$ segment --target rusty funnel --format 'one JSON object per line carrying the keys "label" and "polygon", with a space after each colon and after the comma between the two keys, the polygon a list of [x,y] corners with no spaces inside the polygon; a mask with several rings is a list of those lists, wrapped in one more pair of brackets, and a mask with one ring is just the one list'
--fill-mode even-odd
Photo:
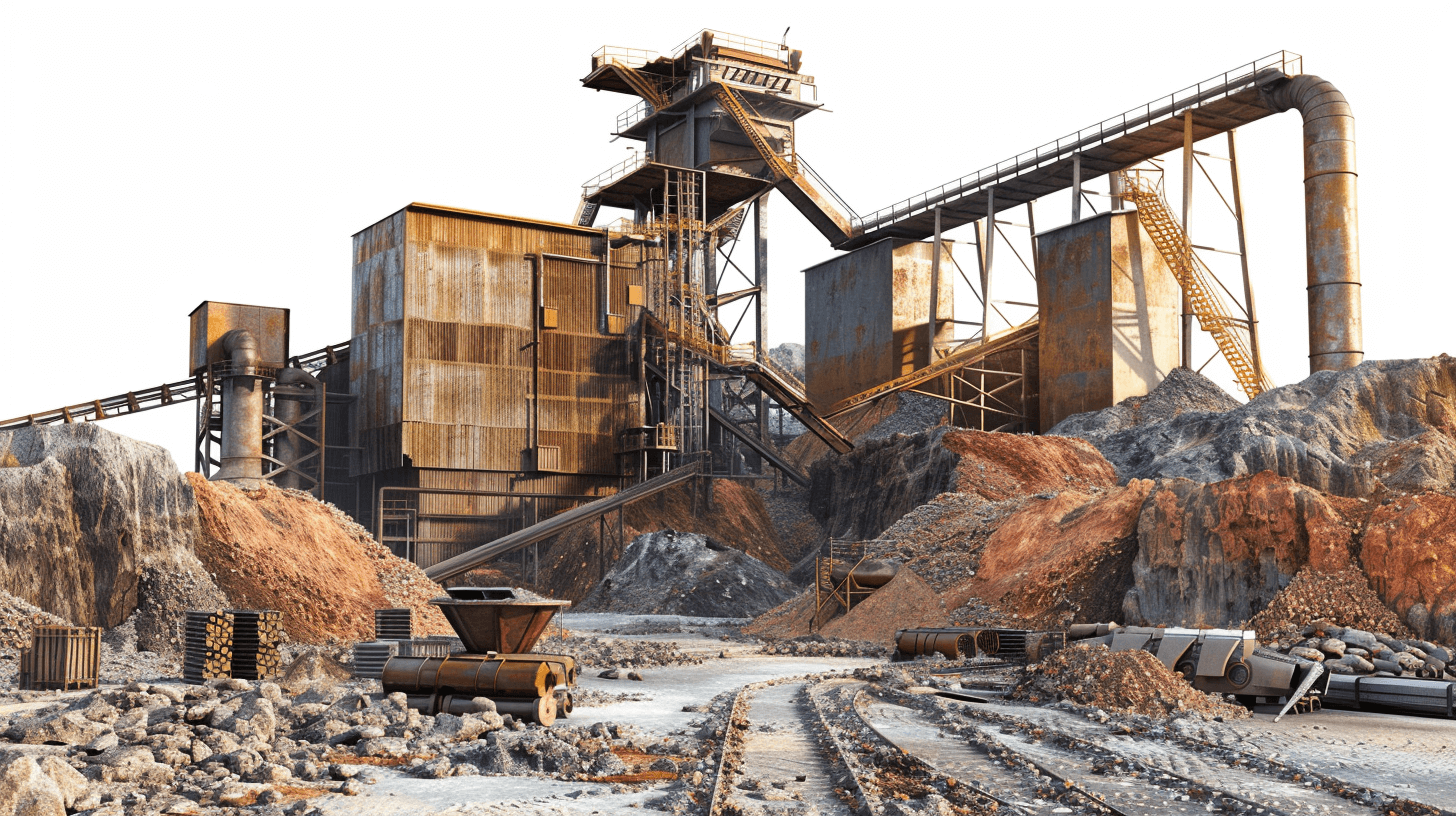
{"label": "rusty funnel", "polygon": [[570,606],[570,601],[519,599],[511,588],[452,587],[446,590],[448,597],[432,599],[431,603],[439,607],[470,653],[483,654],[489,652],[511,654],[528,653],[558,610]]}

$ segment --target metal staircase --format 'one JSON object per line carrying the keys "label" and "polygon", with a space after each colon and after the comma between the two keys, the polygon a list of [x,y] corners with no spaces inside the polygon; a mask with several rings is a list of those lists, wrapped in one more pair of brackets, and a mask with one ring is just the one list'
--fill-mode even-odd
{"label": "metal staircase", "polygon": [[607,63],[628,86],[632,91],[645,100],[654,108],[659,110],[667,106],[668,102],[655,83],[633,68],[614,58],[608,57]]}
{"label": "metal staircase", "polygon": [[797,176],[799,172],[792,164],[772,148],[758,124],[749,113],[740,97],[731,89],[725,86],[719,85],[715,93],[715,97],[723,108],[728,112],[768,165],[776,181]]}
{"label": "metal staircase", "polygon": [[600,203],[595,201],[588,201],[584,194],[579,201],[574,219],[574,223],[579,226],[586,227],[592,227],[600,207]]}
{"label": "metal staircase", "polygon": [[1236,329],[1248,327],[1248,323],[1231,315],[1216,292],[1213,274],[1195,252],[1155,182],[1141,174],[1121,171],[1124,198],[1136,205],[1140,222],[1169,266],[1189,300],[1191,310],[1197,317],[1201,328],[1212,336],[1247,397],[1252,399],[1273,386]]}

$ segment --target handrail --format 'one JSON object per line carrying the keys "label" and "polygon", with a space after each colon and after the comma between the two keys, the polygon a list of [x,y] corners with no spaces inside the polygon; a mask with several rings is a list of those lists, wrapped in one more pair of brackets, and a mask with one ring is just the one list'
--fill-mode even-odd
{"label": "handrail", "polygon": [[650,162],[645,153],[633,154],[633,155],[582,184],[584,198],[594,195],[613,182],[637,170]]}
{"label": "handrail", "polygon": [[610,62],[616,62],[626,67],[633,68],[640,67],[654,61],[660,56],[658,52],[649,50],[604,45],[592,54],[594,70]]}
{"label": "handrail", "polygon": [[839,208],[850,217],[852,223],[860,218],[856,211],[834,189],[820,174],[809,165],[800,152],[796,152],[796,159],[799,169],[810,178],[816,188],[828,194]]}
{"label": "handrail", "polygon": [[635,104],[617,116],[616,121],[617,125],[616,129],[618,134],[629,129],[652,115],[656,109],[643,98]]}
{"label": "handrail", "polygon": [[787,47],[782,44],[733,34],[712,29],[705,28],[699,30],[681,43],[672,51],[673,59],[679,58],[700,42],[704,33],[712,33],[714,43],[728,46],[735,49],[770,57],[782,59],[780,55],[788,53]]}
{"label": "handrail", "polygon": [[1026,152],[852,220],[855,231],[861,233],[879,229],[951,201],[979,192],[989,185],[1030,170],[1069,159],[1074,154],[1127,134],[1132,131],[1181,115],[1183,111],[1230,96],[1260,83],[1272,72],[1293,75],[1302,73],[1302,57],[1292,52],[1279,51],[1123,113]]}

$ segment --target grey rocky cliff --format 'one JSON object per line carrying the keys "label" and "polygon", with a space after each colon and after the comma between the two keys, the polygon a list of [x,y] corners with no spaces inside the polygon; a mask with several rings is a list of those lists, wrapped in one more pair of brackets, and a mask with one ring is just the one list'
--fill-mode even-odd
{"label": "grey rocky cliff", "polygon": [[1445,355],[1425,359],[1370,361],[1350,370],[1318,372],[1301,382],[1273,389],[1244,405],[1233,407],[1185,374],[1173,375],[1141,402],[1143,411],[1131,399],[1106,410],[1068,417],[1049,433],[1088,439],[1115,466],[1120,481],[1182,477],[1206,484],[1268,470],[1334,495],[1368,497],[1380,484],[1392,489],[1412,491],[1449,488],[1456,484],[1456,424],[1450,401],[1456,397],[1456,359]]}
{"label": "grey rocky cliff", "polygon": [[117,626],[141,605],[138,623],[139,646],[144,649],[162,648],[180,632],[176,618],[188,604],[225,602],[192,549],[199,530],[198,510],[192,490],[164,448],[122,436],[89,422],[65,425],[37,426],[0,433],[0,588],[77,625]]}

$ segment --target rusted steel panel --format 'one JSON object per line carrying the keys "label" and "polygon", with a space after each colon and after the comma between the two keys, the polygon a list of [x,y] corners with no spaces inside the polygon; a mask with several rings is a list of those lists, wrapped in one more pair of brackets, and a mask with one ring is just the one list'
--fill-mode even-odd
{"label": "rusted steel panel", "polygon": [[252,333],[258,344],[260,365],[273,368],[282,367],[288,359],[289,309],[210,301],[204,301],[190,313],[190,374],[200,374],[211,364],[229,361],[229,354],[222,348],[221,336],[234,329],[244,329]]}
{"label": "rusted steel panel", "polygon": [[[925,339],[929,312],[932,244],[886,239],[805,270],[806,386],[813,404],[824,407],[930,364],[932,355]],[[952,298],[954,266],[946,257],[940,267],[938,319],[948,321],[955,317]],[[954,326],[948,322],[938,328],[937,341],[949,340]],[[952,243],[944,242],[945,252],[948,257]]]}
{"label": "rusted steel panel", "polygon": [[[361,350],[352,367],[359,402],[357,423],[360,433],[386,425],[399,428],[398,452],[414,467],[517,472],[534,468],[531,444],[561,446],[561,470],[616,477],[615,433],[634,406],[625,337],[603,335],[603,291],[610,298],[605,310],[634,320],[638,309],[627,306],[627,286],[642,283],[635,251],[617,253],[609,286],[603,287],[602,233],[570,226],[413,204],[356,236],[355,331]],[[536,325],[542,305],[556,310],[555,328]],[[401,464],[370,454],[366,468]],[[532,384],[540,383],[539,401],[532,398]]]}
{"label": "rusted steel panel", "polygon": [[1072,414],[1106,408],[1123,399],[1148,393],[1178,364],[1178,319],[1180,292],[1174,277],[1133,211],[1105,213],[1040,234],[1038,241],[1040,324],[1039,387],[1042,431]]}

